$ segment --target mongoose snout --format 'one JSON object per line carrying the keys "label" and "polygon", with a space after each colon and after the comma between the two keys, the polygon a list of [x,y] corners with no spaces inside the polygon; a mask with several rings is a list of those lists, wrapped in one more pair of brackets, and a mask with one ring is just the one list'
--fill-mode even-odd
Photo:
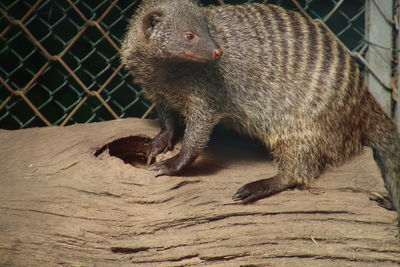
{"label": "mongoose snout", "polygon": [[[206,146],[214,126],[223,118],[232,123],[232,127],[241,133],[259,139],[271,152],[278,166],[278,173],[274,176],[245,184],[232,196],[235,201],[251,202],[293,187],[306,187],[326,169],[338,165],[360,151],[365,146],[371,146],[395,209],[400,209],[400,137],[395,124],[384,112],[368,90],[359,67],[348,51],[325,26],[296,12],[269,4],[264,5],[253,3],[202,7],[194,0],[145,0],[133,16],[121,50],[121,59],[126,68],[134,73],[134,81],[142,88],[146,98],[156,104],[161,130],[151,142],[148,152],[149,169],[156,171],[156,175],[176,175],[192,163]],[[177,138],[178,114],[185,118],[185,129],[181,150],[175,157],[159,162],[154,162],[157,155],[173,148]]]}

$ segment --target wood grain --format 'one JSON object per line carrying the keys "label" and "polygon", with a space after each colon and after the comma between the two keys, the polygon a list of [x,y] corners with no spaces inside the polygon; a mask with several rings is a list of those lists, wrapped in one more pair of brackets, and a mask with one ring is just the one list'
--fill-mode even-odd
{"label": "wood grain", "polygon": [[[39,128],[13,131],[0,130],[0,266],[249,266],[397,266],[400,262],[400,250],[395,212],[386,210],[370,199],[372,194],[385,194],[382,181],[369,149],[343,165],[328,171],[308,189],[287,191],[249,205],[233,202],[230,197],[238,187],[247,182],[271,176],[276,172],[275,165],[258,145],[235,138],[225,138],[223,133],[214,137],[210,147],[183,176],[155,178],[152,172],[126,164],[120,159],[110,155],[112,147],[95,156],[95,152],[108,143],[129,136],[154,136],[159,129],[154,121],[134,119],[125,120],[60,127]],[[127,142],[127,149],[135,150],[132,143]]]}

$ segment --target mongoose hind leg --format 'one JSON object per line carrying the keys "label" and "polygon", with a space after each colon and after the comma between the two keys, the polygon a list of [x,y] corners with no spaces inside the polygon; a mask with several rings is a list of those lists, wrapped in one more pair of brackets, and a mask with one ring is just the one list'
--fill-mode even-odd
{"label": "mongoose hind leg", "polygon": [[278,162],[278,174],[270,178],[258,180],[244,185],[237,190],[232,199],[236,201],[241,201],[246,203],[255,201],[267,197],[285,190],[297,187],[300,188],[306,188],[310,182],[317,178],[325,167],[324,157],[323,157],[316,151],[306,150],[308,146],[304,146],[305,150],[303,152],[300,146],[296,145],[296,141],[292,140],[291,144],[286,144],[275,149],[274,154]]}
{"label": "mongoose hind leg", "polygon": [[255,201],[269,196],[287,189],[293,188],[295,186],[290,183],[286,183],[281,180],[283,180],[279,175],[270,178],[258,180],[244,185],[238,189],[232,198],[235,201],[241,201],[246,203]]}

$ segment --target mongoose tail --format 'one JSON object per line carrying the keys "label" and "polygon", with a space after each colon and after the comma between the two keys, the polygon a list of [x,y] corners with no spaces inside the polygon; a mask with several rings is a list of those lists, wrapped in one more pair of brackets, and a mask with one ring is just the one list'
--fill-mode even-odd
{"label": "mongoose tail", "polygon": [[[365,86],[361,73],[355,61],[335,36],[320,23],[274,5],[249,4],[201,7],[193,0],[146,0],[141,4],[132,18],[121,49],[121,59],[126,68],[134,73],[134,82],[141,86],[146,98],[156,104],[162,131],[150,143],[148,153],[149,169],[157,172],[156,176],[178,174],[192,163],[206,146],[214,126],[224,119],[232,122],[233,129],[258,139],[270,149],[278,165],[278,174],[273,177],[249,183],[240,188],[233,198],[246,202],[253,201],[293,187],[307,187],[326,169],[342,163],[363,149],[364,144],[372,147],[395,208],[399,210],[400,138],[393,122],[384,113]],[[185,129],[180,152],[171,158],[161,161],[153,162],[157,155],[172,148],[175,143],[178,113],[184,118]]]}
{"label": "mongoose tail", "polygon": [[381,172],[386,188],[387,189],[394,208],[400,216],[400,135],[393,121],[386,116],[383,112],[376,112],[373,109],[370,115],[372,118],[371,120],[376,124],[366,125],[372,128],[369,131],[367,127],[366,133],[369,139],[370,145],[372,148],[374,158]]}
{"label": "mongoose tail", "polygon": [[400,216],[400,139],[399,134],[395,132],[395,126],[394,129],[393,131],[387,133],[387,135],[380,138],[380,140],[376,140],[372,146],[374,158],[376,161],[381,171],[385,184],[386,189],[389,191],[390,198],[392,202],[394,208]]}

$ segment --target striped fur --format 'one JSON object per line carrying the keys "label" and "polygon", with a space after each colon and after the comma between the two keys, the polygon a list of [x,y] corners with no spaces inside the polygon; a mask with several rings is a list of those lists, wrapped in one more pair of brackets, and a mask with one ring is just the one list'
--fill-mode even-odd
{"label": "striped fur", "polygon": [[[133,17],[122,47],[122,62],[135,74],[135,82],[141,85],[147,97],[158,105],[162,111],[161,117],[170,117],[173,112],[180,112],[187,120],[182,152],[191,159],[184,162],[183,157],[155,164],[157,169],[171,175],[178,172],[195,158],[206,144],[213,126],[223,119],[231,122],[232,126],[240,132],[259,139],[270,148],[278,163],[278,176],[250,183],[238,190],[234,197],[248,202],[294,186],[307,186],[328,167],[339,164],[361,150],[364,145],[372,146],[383,173],[386,185],[392,197],[395,207],[399,209],[400,153],[400,137],[392,121],[387,117],[367,90],[358,67],[346,50],[322,24],[304,17],[298,13],[273,5],[252,4],[199,7],[193,1],[161,0],[145,1]],[[181,43],[177,42],[180,33],[174,32],[182,24],[194,31],[208,32],[212,41],[224,51],[223,57],[215,61],[204,63],[172,59],[180,50]],[[149,39],[144,38],[141,28],[142,17],[153,10],[163,10],[163,16]],[[154,154],[161,153],[159,148]]]}

